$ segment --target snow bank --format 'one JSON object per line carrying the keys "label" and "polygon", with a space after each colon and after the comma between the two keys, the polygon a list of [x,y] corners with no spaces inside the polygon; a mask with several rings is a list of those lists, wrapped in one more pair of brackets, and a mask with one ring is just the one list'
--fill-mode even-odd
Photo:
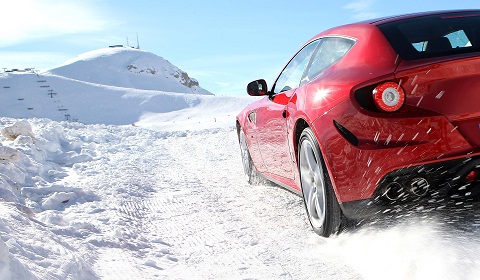
{"label": "snow bank", "polygon": [[[81,156],[85,160],[91,160],[91,156],[84,157],[89,152],[88,147],[77,139],[70,133],[66,132],[62,126],[48,120],[33,120],[35,123],[36,135],[35,137],[28,121],[17,121],[13,119],[0,118],[0,124],[5,126],[7,131],[13,131],[13,134],[3,134],[4,138],[0,145],[0,158],[3,159],[0,168],[0,177],[3,183],[3,189],[8,188],[15,191],[22,187],[42,186],[61,177],[66,166],[70,166],[78,161],[77,157]],[[21,130],[21,128],[30,128],[27,130]],[[10,135],[16,135],[14,139]]]}
{"label": "snow bank", "polygon": [[10,256],[7,245],[0,238],[0,279],[11,279],[10,262]]}
{"label": "snow bank", "polygon": [[[148,181],[137,183],[137,179],[148,168],[156,168],[153,163],[143,167],[139,164],[146,160],[138,157],[145,155],[140,152],[152,148],[152,141],[169,137],[184,137],[186,132],[155,132],[132,126],[85,125],[80,123],[56,122],[46,119],[33,119],[23,120],[0,118],[0,127],[10,131],[19,131],[10,128],[32,128],[21,133],[12,133],[0,137],[0,154],[6,160],[0,161],[0,211],[2,215],[0,222],[0,279],[26,280],[35,279],[98,279],[98,271],[103,273],[103,269],[94,268],[100,253],[91,254],[96,251],[109,252],[111,247],[116,248],[124,254],[130,250],[122,247],[127,237],[134,253],[153,244],[159,248],[154,257],[141,262],[140,266],[156,270],[163,266],[159,258],[165,258],[167,263],[175,264],[167,245],[160,237],[152,235],[156,241],[145,241],[143,235],[131,237],[130,221],[122,214],[125,202],[119,203],[118,199],[132,200],[136,197],[147,199],[151,191],[148,186]],[[129,162],[131,154],[137,154],[138,166]],[[133,258],[124,265],[134,265],[137,259]],[[119,156],[128,158],[111,164]],[[117,171],[119,164],[125,164],[124,168]],[[18,135],[13,140],[12,134]]]}
{"label": "snow bank", "polygon": [[8,140],[15,140],[17,137],[22,136],[33,137],[33,134],[32,129],[29,122],[24,120],[22,121],[18,121],[14,124],[11,126],[5,127],[0,130],[1,134]]}
{"label": "snow bank", "polygon": [[19,152],[16,150],[8,147],[0,146],[0,163],[13,162],[18,160],[20,156]]}
{"label": "snow bank", "polygon": [[[55,216],[57,212],[85,198],[85,192],[77,188],[66,187],[59,183],[76,164],[92,160],[95,155],[94,147],[97,140],[96,135],[80,135],[75,132],[75,128],[80,124],[61,124],[46,120],[30,120],[33,124],[33,130],[30,121],[0,118],[0,126],[3,126],[0,150],[0,210],[2,214],[0,225],[0,279],[42,279],[51,278],[53,273],[59,278],[91,279],[93,273],[91,268],[73,248],[62,241],[41,222],[42,214]],[[70,128],[65,130],[64,125]],[[51,218],[49,222],[55,219]]]}

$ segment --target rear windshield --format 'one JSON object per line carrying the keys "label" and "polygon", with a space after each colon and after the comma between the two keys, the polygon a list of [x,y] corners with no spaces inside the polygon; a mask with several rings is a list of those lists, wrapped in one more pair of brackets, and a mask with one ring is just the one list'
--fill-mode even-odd
{"label": "rear windshield", "polygon": [[387,38],[400,57],[406,60],[410,60],[451,55],[455,54],[476,52],[480,52],[480,11],[476,12],[461,12],[420,17],[386,23],[378,26]]}

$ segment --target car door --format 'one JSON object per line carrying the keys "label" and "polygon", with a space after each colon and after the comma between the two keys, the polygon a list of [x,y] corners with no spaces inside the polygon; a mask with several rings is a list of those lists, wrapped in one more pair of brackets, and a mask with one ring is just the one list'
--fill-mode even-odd
{"label": "car door", "polygon": [[286,178],[293,179],[293,163],[289,150],[286,117],[287,119],[287,105],[290,99],[294,96],[296,88],[298,87],[305,70],[318,44],[318,41],[314,41],[303,48],[293,57],[278,77],[272,89],[271,95],[266,102],[265,106],[258,108],[256,112],[257,128],[257,139],[260,152],[268,172]]}

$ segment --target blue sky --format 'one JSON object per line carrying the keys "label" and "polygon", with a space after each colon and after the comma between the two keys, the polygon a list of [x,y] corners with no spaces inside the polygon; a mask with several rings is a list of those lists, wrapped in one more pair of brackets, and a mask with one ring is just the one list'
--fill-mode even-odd
{"label": "blue sky", "polygon": [[480,2],[476,0],[450,1],[427,0],[419,1],[410,0],[396,1],[366,0],[324,1],[302,0],[293,1],[271,0],[264,1],[196,0],[160,0],[156,1],[138,0],[17,0],[2,3],[2,22],[0,46],[0,67],[50,69],[82,53],[116,44],[127,45],[127,35],[130,45],[136,46],[136,34],[138,34],[141,49],[160,55],[198,80],[201,86],[218,95],[244,95],[246,84],[253,79],[264,78],[271,84],[284,64],[304,42],[318,33],[331,27],[371,18],[423,11],[453,9],[480,9]]}

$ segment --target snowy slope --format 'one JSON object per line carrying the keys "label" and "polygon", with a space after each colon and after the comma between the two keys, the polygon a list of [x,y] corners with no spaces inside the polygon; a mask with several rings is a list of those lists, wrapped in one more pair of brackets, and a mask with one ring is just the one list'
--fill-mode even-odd
{"label": "snowy slope", "polygon": [[212,94],[200,87],[197,80],[188,76],[188,74],[161,57],[149,52],[127,47],[116,47],[114,48],[106,48],[93,51],[82,54],[71,60],[67,61],[64,65],[49,71],[53,74],[70,78],[77,80],[104,85],[149,90],[156,90],[170,92],[206,94]]}
{"label": "snowy slope", "polygon": [[[219,100],[224,100],[227,104],[230,100],[237,105],[231,115],[234,116],[239,109],[254,100],[250,98],[222,98],[211,95],[192,94],[127,88],[101,85],[67,78],[49,73],[38,74],[28,73],[8,73],[0,76],[0,101],[3,106],[1,116],[17,118],[29,117],[46,118],[59,121],[66,120],[73,120],[88,124],[100,123],[107,124],[134,124],[145,118],[150,119],[158,114],[191,108],[197,105],[201,104],[208,114],[212,123],[216,120],[224,120],[225,110],[220,109]],[[234,118],[228,120],[233,123]]]}

